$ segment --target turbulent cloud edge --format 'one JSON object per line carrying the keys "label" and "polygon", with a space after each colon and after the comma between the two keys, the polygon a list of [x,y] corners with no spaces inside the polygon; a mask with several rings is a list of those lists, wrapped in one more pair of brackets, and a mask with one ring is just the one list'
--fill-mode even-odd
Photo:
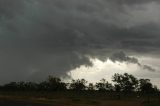
{"label": "turbulent cloud edge", "polygon": [[113,54],[111,54],[113,55],[109,57],[110,60],[114,62],[118,61],[119,62],[125,62],[129,63],[136,64],[143,69],[146,70],[153,72],[154,72],[157,70],[152,67],[151,66],[140,63],[138,59],[134,57],[127,56],[123,51],[121,51]]}

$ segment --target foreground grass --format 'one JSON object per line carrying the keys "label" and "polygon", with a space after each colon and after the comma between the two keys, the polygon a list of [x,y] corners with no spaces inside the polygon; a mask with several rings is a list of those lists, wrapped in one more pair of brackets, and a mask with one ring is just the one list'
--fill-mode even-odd
{"label": "foreground grass", "polygon": [[57,106],[160,106],[160,100],[158,96],[152,96],[149,98],[144,96],[142,97],[137,98],[137,95],[135,94],[121,94],[120,98],[117,98],[117,94],[115,93],[94,92],[74,92],[67,91],[63,92],[0,92],[0,100],[3,101],[11,101],[22,102],[39,103],[52,105]]}

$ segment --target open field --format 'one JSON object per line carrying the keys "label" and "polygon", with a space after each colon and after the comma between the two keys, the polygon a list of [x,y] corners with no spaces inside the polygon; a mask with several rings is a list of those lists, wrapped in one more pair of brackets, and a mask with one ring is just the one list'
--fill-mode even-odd
{"label": "open field", "polygon": [[45,92],[38,93],[36,92],[2,92],[4,93],[0,93],[0,106],[160,106],[160,100],[158,96],[153,96],[147,97],[145,96],[137,98],[136,95],[137,94],[128,94],[130,95],[125,94],[121,94],[121,98],[117,98],[115,93],[110,93],[94,92],[90,93],[82,92],[77,93],[73,92],[51,92],[53,93]]}
{"label": "open field", "polygon": [[62,104],[64,103],[54,104],[55,103],[51,104],[37,103],[32,103],[28,102],[30,103],[26,102],[17,102],[11,101],[13,102],[9,101],[2,101],[4,102],[0,102],[0,106],[97,106],[95,105],[100,106],[136,106],[134,105],[138,106],[142,106],[138,103],[134,102],[130,102],[120,101],[122,102],[118,101],[110,101],[104,102],[100,104],[91,104],[87,103],[85,104],[79,103],[81,104],[76,103],[72,103]]}
{"label": "open field", "polygon": [[0,106],[52,106],[50,105],[42,104],[34,103],[20,102],[16,102],[4,101],[0,101]]}

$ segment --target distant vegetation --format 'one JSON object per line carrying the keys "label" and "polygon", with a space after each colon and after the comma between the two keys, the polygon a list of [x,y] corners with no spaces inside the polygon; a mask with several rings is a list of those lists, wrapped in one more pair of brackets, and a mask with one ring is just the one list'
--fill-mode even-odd
{"label": "distant vegetation", "polygon": [[40,83],[30,82],[12,82],[0,86],[0,101],[14,101],[29,102],[51,104],[59,106],[77,106],[78,103],[81,106],[114,106],[160,106],[160,92],[158,88],[154,85],[151,83],[149,79],[139,79],[134,76],[127,73],[121,74],[116,73],[112,77],[112,83],[108,82],[107,80],[103,78],[99,82],[95,83],[90,83],[84,79],[80,79],[72,80],[68,83],[63,81],[59,78],[51,76],[50,76],[44,81],[38,82]]}
{"label": "distant vegetation", "polygon": [[73,80],[69,83],[66,83],[64,82],[59,78],[51,76],[48,77],[47,80],[43,81],[39,83],[29,82],[11,82],[7,84],[1,85],[0,88],[1,91],[91,91],[116,92],[123,92],[127,93],[136,92],[146,93],[155,93],[159,92],[158,88],[151,83],[149,79],[138,79],[134,76],[127,73],[121,74],[117,74],[117,73],[112,76],[112,80],[114,84],[110,83],[104,79],[102,79],[98,82],[94,84],[92,83],[88,83],[85,79],[81,79]]}

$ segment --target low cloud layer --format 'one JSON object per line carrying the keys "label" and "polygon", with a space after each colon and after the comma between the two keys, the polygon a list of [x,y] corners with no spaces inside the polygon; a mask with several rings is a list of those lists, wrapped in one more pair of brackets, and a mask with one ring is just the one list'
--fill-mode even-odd
{"label": "low cloud layer", "polygon": [[116,61],[120,62],[124,62],[129,63],[136,64],[143,69],[153,72],[157,71],[156,70],[150,66],[149,65],[145,65],[139,62],[139,60],[137,58],[128,56],[123,52],[122,51],[120,52],[114,53],[109,59],[113,61],[114,62],[118,62]]}
{"label": "low cloud layer", "polygon": [[[103,59],[118,50],[120,50],[137,55],[146,54],[149,56],[155,55],[159,57],[160,48],[160,12],[159,14],[160,5],[158,0],[87,0],[18,0],[1,0],[0,3],[0,81],[5,82],[13,80],[39,80],[46,77],[47,75],[52,74],[62,76],[67,72],[82,65],[91,66],[90,57],[95,58]],[[138,64],[138,59],[125,56],[125,59],[129,62]],[[154,71],[154,68],[146,65],[141,65],[145,69]]]}

